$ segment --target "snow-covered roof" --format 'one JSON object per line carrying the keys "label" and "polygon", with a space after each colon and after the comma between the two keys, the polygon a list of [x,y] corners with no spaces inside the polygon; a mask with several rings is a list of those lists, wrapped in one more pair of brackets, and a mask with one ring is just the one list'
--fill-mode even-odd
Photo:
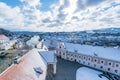
{"label": "snow-covered roof", "polygon": [[44,44],[48,47],[57,47],[57,41],[55,40],[45,40],[45,43]]}
{"label": "snow-covered roof", "polygon": [[40,49],[46,49],[44,50],[48,51],[48,47],[42,43],[44,43],[45,42],[41,41],[37,44],[37,48]]}
{"label": "snow-covered roof", "polygon": [[76,73],[76,80],[110,80],[108,79],[107,78],[103,76],[101,78],[97,75],[101,74],[102,74],[102,73],[91,69],[86,67],[82,67],[78,69]]}
{"label": "snow-covered roof", "polygon": [[39,53],[44,59],[47,63],[53,63],[57,61],[55,54],[55,51],[43,51],[39,52]]}
{"label": "snow-covered roof", "polygon": [[[32,50],[27,53],[21,58],[19,63],[18,64],[14,64],[1,74],[0,75],[0,80],[45,80],[47,68],[47,66],[44,62],[42,58],[39,54],[38,51],[44,51],[42,50],[34,49]],[[34,70],[38,68],[40,69],[44,72],[42,74],[37,72],[37,71]]]}
{"label": "snow-covered roof", "polygon": [[25,43],[28,45],[35,45],[39,44],[39,36],[35,36],[33,37]]}
{"label": "snow-covered roof", "polygon": [[65,46],[68,51],[73,52],[77,51],[77,53],[79,53],[87,55],[94,56],[102,58],[110,59],[111,60],[120,61],[120,48],[116,48],[104,47],[97,46],[83,45],[79,44],[65,43]]}

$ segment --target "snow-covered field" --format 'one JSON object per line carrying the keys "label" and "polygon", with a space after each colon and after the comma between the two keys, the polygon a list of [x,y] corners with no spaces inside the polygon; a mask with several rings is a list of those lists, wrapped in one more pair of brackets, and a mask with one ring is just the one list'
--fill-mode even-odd
{"label": "snow-covered field", "polygon": [[107,78],[103,76],[101,78],[97,75],[102,74],[101,72],[93,70],[89,68],[86,67],[82,67],[78,69],[76,73],[76,80],[110,80],[108,79]]}

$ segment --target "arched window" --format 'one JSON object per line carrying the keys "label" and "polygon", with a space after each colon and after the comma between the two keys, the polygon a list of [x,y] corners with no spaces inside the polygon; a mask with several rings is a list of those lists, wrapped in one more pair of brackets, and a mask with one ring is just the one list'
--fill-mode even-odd
{"label": "arched window", "polygon": [[109,65],[111,65],[111,62],[109,62]]}
{"label": "arched window", "polygon": [[117,65],[116,63],[116,67],[119,67],[118,63]]}
{"label": "arched window", "polygon": [[83,64],[85,64],[85,61],[83,61]]}
{"label": "arched window", "polygon": [[110,68],[108,68],[108,71],[110,71]]}
{"label": "arched window", "polygon": [[104,61],[101,61],[101,63],[104,63]]}
{"label": "arched window", "polygon": [[115,70],[115,73],[118,73],[118,70]]}
{"label": "arched window", "polygon": [[90,65],[90,63],[87,64]]}
{"label": "arched window", "polygon": [[90,58],[89,56],[89,60],[90,62]]}
{"label": "arched window", "polygon": [[94,61],[97,62],[96,58]]}
{"label": "arched window", "polygon": [[84,58],[85,60],[85,55]]}
{"label": "arched window", "polygon": [[96,64],[94,64],[94,67],[96,67]]}
{"label": "arched window", "polygon": [[103,67],[104,66],[100,66],[101,70]]}

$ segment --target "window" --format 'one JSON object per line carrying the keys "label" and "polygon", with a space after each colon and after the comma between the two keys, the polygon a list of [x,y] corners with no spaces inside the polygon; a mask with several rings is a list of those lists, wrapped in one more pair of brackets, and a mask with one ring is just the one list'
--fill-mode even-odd
{"label": "window", "polygon": [[83,64],[85,64],[85,61],[83,61]]}
{"label": "window", "polygon": [[65,52],[68,53],[68,51]]}
{"label": "window", "polygon": [[97,62],[96,58],[94,61]]}
{"label": "window", "polygon": [[119,70],[115,70],[116,74],[118,71]]}
{"label": "window", "polygon": [[117,65],[116,63],[116,67],[119,67],[118,63]]}
{"label": "window", "polygon": [[110,68],[108,68],[108,71],[110,71]]}
{"label": "window", "polygon": [[87,64],[90,65],[90,63]]}
{"label": "window", "polygon": [[90,61],[90,58],[89,59]]}
{"label": "window", "polygon": [[69,59],[69,57],[66,58]]}
{"label": "window", "polygon": [[100,62],[103,63],[103,61]]}
{"label": "window", "polygon": [[85,60],[85,57],[84,58]]}
{"label": "window", "polygon": [[96,67],[96,64],[94,64],[94,67]]}
{"label": "window", "polygon": [[100,66],[100,68],[103,68],[103,66]]}
{"label": "window", "polygon": [[111,65],[111,63],[108,64]]}
{"label": "window", "polygon": [[58,53],[61,54],[61,52]]}

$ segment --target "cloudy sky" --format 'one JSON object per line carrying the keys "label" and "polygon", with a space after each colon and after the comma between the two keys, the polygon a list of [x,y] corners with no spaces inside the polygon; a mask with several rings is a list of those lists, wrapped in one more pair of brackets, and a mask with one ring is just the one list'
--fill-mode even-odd
{"label": "cloudy sky", "polygon": [[55,32],[68,31],[66,32],[74,31],[78,31],[89,30],[105,28],[118,27],[120,27],[120,1],[118,0],[0,0],[0,28],[3,28],[14,31],[29,31],[48,32]]}

